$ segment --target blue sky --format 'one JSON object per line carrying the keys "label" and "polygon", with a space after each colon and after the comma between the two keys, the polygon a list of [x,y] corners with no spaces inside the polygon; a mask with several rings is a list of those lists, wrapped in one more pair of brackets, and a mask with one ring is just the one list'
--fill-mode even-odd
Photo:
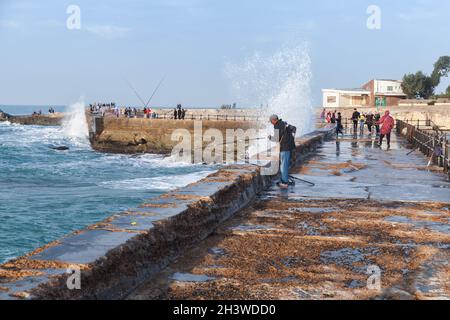
{"label": "blue sky", "polygon": [[[86,101],[112,101],[137,105],[138,101],[124,80],[128,79],[144,97],[149,97],[162,76],[167,75],[167,79],[151,104],[172,106],[181,103],[187,106],[203,106],[216,107],[236,100],[224,70],[227,63],[240,64],[256,52],[270,54],[284,47],[307,42],[312,63],[312,98],[315,106],[321,103],[321,89],[327,87],[358,87],[372,78],[401,78],[404,73],[420,70],[430,74],[433,64],[439,56],[450,54],[450,1],[446,0],[340,0],[291,1],[239,0],[216,1],[210,0],[154,0],[106,1],[100,0],[42,1],[0,0],[0,104],[70,104],[83,95]],[[67,7],[73,3],[81,8],[81,30],[66,29]],[[381,8],[381,30],[370,30],[365,26],[369,15],[365,12],[370,4]],[[450,83],[446,78],[439,89],[446,88]]]}

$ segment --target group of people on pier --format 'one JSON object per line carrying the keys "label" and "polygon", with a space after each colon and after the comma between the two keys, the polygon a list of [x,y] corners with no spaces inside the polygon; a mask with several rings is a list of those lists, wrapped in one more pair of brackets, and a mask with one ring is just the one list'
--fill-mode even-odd
{"label": "group of people on pier", "polygon": [[[375,132],[378,138],[379,136],[378,145],[381,146],[386,136],[388,147],[390,147],[391,136],[391,132],[395,125],[395,121],[388,110],[382,117],[379,111],[375,113],[370,112],[366,113],[361,113],[355,108],[352,114],[351,119],[353,126],[353,134],[357,136],[358,130],[361,135],[364,135],[366,125],[370,136]],[[337,135],[341,134],[344,135],[344,127],[342,123],[343,118],[341,112],[333,111],[333,112],[323,109],[321,116],[322,121],[326,123],[336,124]]]}
{"label": "group of people on pier", "polygon": [[178,104],[176,108],[174,110],[173,116],[175,120],[184,120],[186,115],[186,111],[182,106],[181,104]]}
{"label": "group of people on pier", "polygon": [[[161,117],[149,107],[144,107],[143,109],[128,107],[123,107],[121,108],[116,105],[116,103],[95,103],[93,104],[89,104],[89,109],[91,113],[99,115],[103,117],[107,114],[110,114],[117,117],[123,116],[129,118],[137,118],[142,117],[148,119],[158,119]],[[168,118],[172,118],[176,120],[184,120],[186,116],[187,110],[183,108],[181,104],[178,104],[176,108],[173,111],[173,116],[168,115]]]}

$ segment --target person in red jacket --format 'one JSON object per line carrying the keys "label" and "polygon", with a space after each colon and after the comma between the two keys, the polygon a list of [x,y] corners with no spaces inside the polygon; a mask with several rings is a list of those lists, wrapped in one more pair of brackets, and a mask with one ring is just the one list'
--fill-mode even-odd
{"label": "person in red jacket", "polygon": [[390,149],[391,132],[395,125],[395,122],[389,111],[386,111],[384,116],[377,122],[377,125],[381,125],[381,133],[379,143],[380,148],[381,146],[384,138],[386,135],[388,146]]}

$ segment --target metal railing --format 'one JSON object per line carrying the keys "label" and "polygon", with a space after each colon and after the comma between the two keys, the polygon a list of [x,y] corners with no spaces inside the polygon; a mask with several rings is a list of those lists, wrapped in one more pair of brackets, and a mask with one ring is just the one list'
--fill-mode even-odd
{"label": "metal railing", "polygon": [[450,147],[449,138],[449,131],[441,130],[430,120],[420,120],[406,121],[397,120],[397,133],[406,136],[407,140],[416,148],[420,150],[424,154],[430,158],[430,162],[443,168],[444,172],[447,173],[450,180],[450,174],[449,170],[450,166],[450,158],[449,151]]}
{"label": "metal railing", "polygon": [[[205,114],[207,115],[199,114],[187,113],[183,120],[199,120],[222,121],[256,121],[258,122],[266,120],[267,121],[266,117],[259,116],[245,115],[221,115]],[[157,113],[151,116],[148,120],[166,120],[175,119],[173,112],[167,113]],[[132,114],[129,118],[136,118],[147,119],[141,111],[136,114]],[[111,112],[106,112],[104,116],[116,116]],[[92,115],[101,117],[101,114],[93,111]],[[122,113],[118,118],[127,118]]]}

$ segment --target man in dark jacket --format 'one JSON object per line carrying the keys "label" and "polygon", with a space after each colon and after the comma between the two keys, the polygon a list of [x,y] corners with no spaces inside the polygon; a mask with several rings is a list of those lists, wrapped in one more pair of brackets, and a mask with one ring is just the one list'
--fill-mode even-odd
{"label": "man in dark jacket", "polygon": [[280,188],[286,189],[289,185],[289,171],[291,156],[292,151],[296,149],[294,136],[296,131],[295,127],[289,125],[285,122],[279,119],[277,115],[272,115],[270,118],[270,122],[274,125],[275,135],[279,134],[278,135],[278,141],[275,137],[269,136],[270,141],[279,142],[280,146],[280,157],[281,163],[280,167],[281,177]]}
{"label": "man in dark jacket", "polygon": [[360,114],[355,107],[353,114],[352,113],[353,129],[354,129],[353,133],[356,134],[357,134],[358,124],[359,119],[360,115]]}

